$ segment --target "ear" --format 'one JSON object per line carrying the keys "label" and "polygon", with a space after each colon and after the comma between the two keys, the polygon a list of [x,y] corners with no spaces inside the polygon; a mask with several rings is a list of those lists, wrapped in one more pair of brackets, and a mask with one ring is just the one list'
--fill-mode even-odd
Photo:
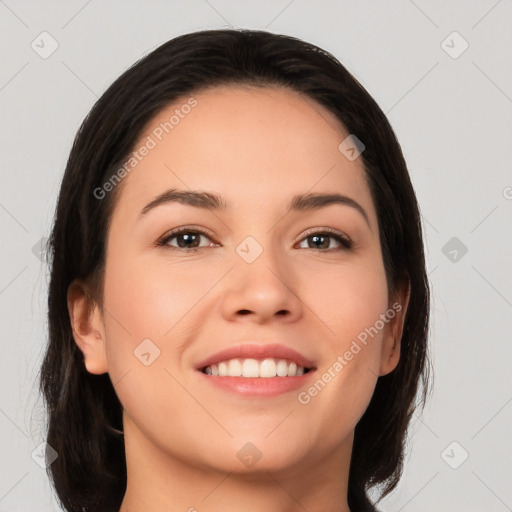
{"label": "ear", "polygon": [[379,375],[382,376],[392,372],[398,364],[400,357],[401,340],[408,306],[410,297],[410,282],[408,279],[400,284],[398,290],[390,300],[386,314],[386,323],[384,331],[381,354],[380,371]]}
{"label": "ear", "polygon": [[74,339],[77,345],[83,354],[86,368],[89,373],[98,375],[106,373],[108,370],[106,354],[106,347],[105,343],[106,339],[102,313],[97,304],[92,301],[88,285],[81,280],[75,279],[68,288],[67,295],[68,310]]}

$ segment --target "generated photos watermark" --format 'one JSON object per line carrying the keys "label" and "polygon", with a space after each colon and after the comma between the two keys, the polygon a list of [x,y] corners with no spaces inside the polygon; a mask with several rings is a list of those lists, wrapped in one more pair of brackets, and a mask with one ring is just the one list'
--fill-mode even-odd
{"label": "generated photos watermark", "polygon": [[381,313],[378,320],[371,326],[366,328],[358,334],[357,338],[352,341],[350,348],[343,353],[343,355],[338,355],[336,359],[330,367],[305,391],[301,391],[297,397],[298,401],[303,405],[307,404],[325,388],[327,384],[333,380],[348,364],[367,344],[369,337],[372,339],[379,334],[387,323],[395,317],[397,313],[402,310],[402,306],[399,302],[395,302],[392,307],[387,309],[385,313]]}
{"label": "generated photos watermark", "polygon": [[119,184],[123,178],[133,170],[158,144],[168,134],[185,118],[198,103],[194,97],[190,97],[186,103],[175,109],[167,121],[162,122],[155,128],[151,132],[137,150],[133,151],[129,157],[124,163],[102,186],[94,189],[93,194],[96,199],[101,200]]}

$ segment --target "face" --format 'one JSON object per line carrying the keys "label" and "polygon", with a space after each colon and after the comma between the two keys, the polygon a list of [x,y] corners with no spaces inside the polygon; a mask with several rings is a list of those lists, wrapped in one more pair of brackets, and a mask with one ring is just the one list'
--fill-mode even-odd
{"label": "face", "polygon": [[[328,110],[297,93],[285,89],[217,87],[185,99],[158,113],[134,149],[152,146],[123,179],[108,234],[103,315],[96,309],[93,318],[95,341],[77,340],[86,357],[86,368],[92,373],[108,372],[123,408],[126,445],[137,442],[161,458],[229,472],[297,470],[326,459],[336,460],[350,453],[354,428],[367,407],[379,376],[391,372],[398,362],[402,320],[406,305],[402,297],[389,297],[382,257],[377,219],[361,158],[348,159],[338,146],[349,134]],[[217,195],[220,204],[204,204],[204,198],[178,196],[183,192]],[[330,200],[310,199],[316,195],[332,196]],[[170,190],[178,194],[159,197]]]}

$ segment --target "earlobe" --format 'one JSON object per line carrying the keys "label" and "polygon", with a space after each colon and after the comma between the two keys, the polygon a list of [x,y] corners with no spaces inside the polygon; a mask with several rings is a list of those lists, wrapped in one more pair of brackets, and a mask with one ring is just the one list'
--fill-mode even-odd
{"label": "earlobe", "polygon": [[100,375],[106,373],[108,369],[106,357],[105,335],[102,316],[97,305],[91,301],[89,290],[87,284],[82,281],[77,279],[72,282],[68,288],[67,297],[68,309],[73,336],[76,344],[83,354],[85,367],[89,373]]}
{"label": "earlobe", "polygon": [[387,347],[383,347],[379,376],[386,375],[394,370],[398,364],[400,357],[400,353],[401,343],[395,339],[390,340],[392,343],[390,348],[386,350],[384,349]]}
{"label": "earlobe", "polygon": [[384,333],[381,356],[381,360],[379,376],[386,375],[394,370],[398,364],[400,357],[402,336],[405,323],[405,319],[410,297],[410,281],[408,280],[401,286],[394,302],[390,301],[390,308],[388,312],[394,311],[394,315],[389,321],[385,328]]}

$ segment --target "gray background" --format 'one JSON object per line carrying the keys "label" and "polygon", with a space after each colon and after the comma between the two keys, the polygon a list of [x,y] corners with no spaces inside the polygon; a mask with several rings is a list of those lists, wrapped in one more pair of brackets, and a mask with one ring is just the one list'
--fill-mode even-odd
{"label": "gray background", "polygon": [[[168,39],[185,32],[229,26],[264,29],[301,38],[331,51],[370,92],[390,119],[404,151],[422,210],[426,241],[426,253],[433,294],[431,344],[435,375],[433,396],[422,417],[416,415],[410,434],[405,472],[398,489],[381,503],[382,511],[512,511],[512,492],[510,484],[512,393],[510,365],[512,317],[511,260],[512,176],[510,162],[512,111],[512,2],[508,0],[434,2],[402,0],[384,2],[287,0],[239,2],[233,0],[153,1],[0,1],[0,132],[1,150],[0,227],[2,236],[0,270],[0,310],[2,331],[0,367],[0,511],[54,511],[59,510],[35,450],[43,440],[44,419],[35,381],[45,346],[47,271],[37,252],[41,239],[49,234],[60,181],[75,132],[97,98],[133,62]],[[53,41],[59,45],[53,54],[46,56]]]}

